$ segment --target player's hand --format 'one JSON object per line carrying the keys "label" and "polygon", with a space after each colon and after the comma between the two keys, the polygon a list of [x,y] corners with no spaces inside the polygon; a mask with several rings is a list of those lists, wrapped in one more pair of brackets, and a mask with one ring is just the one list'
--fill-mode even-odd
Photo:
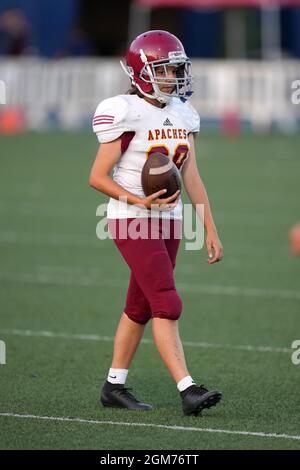
{"label": "player's hand", "polygon": [[147,209],[151,209],[152,205],[157,207],[153,207],[153,209],[156,209],[162,211],[169,211],[173,210],[176,206],[179,200],[180,190],[177,190],[174,194],[167,198],[163,198],[162,196],[164,195],[167,190],[163,189],[163,190],[158,191],[150,195],[141,201],[141,204],[147,208]]}
{"label": "player's hand", "polygon": [[208,264],[212,264],[221,261],[223,256],[223,247],[221,242],[216,231],[212,230],[207,232],[206,240],[206,244],[208,253],[208,261],[207,259]]}

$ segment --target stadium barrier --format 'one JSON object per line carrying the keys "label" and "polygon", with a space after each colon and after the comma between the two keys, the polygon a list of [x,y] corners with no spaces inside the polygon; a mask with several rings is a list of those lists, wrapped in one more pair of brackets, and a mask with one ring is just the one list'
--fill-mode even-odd
{"label": "stadium barrier", "polygon": [[[6,105],[0,105],[0,113],[12,108],[20,110],[28,129],[42,129],[50,127],[60,127],[66,129],[75,129],[91,125],[92,116],[98,103],[105,98],[124,92],[128,89],[129,83],[120,66],[117,58],[107,59],[101,58],[63,59],[50,61],[36,58],[22,58],[15,60],[1,58],[0,63],[0,80],[6,91]],[[268,131],[274,128],[289,132],[296,132],[300,126],[300,93],[296,94],[300,86],[300,62],[291,60],[269,62],[259,61],[211,61],[193,60],[193,71],[195,81],[194,92],[191,101],[200,114],[204,125],[221,126],[225,129],[237,130],[242,123],[257,131]]]}

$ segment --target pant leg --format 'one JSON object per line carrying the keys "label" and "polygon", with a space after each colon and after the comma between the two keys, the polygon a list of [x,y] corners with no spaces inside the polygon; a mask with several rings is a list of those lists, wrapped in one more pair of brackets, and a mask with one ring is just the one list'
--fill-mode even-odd
{"label": "pant leg", "polygon": [[[176,290],[173,274],[173,267],[180,240],[170,241],[166,244],[162,235],[161,224],[161,220],[158,219],[153,231],[156,237],[147,239],[139,238],[134,239],[128,236],[126,239],[115,238],[115,242],[127,264],[130,268],[138,284],[146,299],[150,303],[152,317],[157,317],[175,319],[179,318],[182,310],[182,302]],[[131,219],[128,219],[129,224]],[[170,258],[171,253],[172,261]],[[151,220],[150,218],[147,223]]]}
{"label": "pant leg", "polygon": [[151,308],[149,303],[143,292],[140,287],[132,271],[131,272],[130,279],[128,288],[127,293],[125,306],[124,311],[129,318],[137,323],[142,324],[146,324],[151,318]]}
{"label": "pant leg", "polygon": [[170,233],[167,233],[168,237],[164,238],[165,244],[167,250],[172,264],[173,270],[175,269],[177,255],[179,249],[182,236],[182,224],[181,220],[177,219],[171,219]]}
{"label": "pant leg", "polygon": [[[140,287],[134,275],[133,271],[131,271],[130,276],[127,292],[125,304],[123,310],[128,317],[133,321],[140,324],[146,324],[151,318],[151,308],[149,303],[143,292]],[[108,227],[113,237],[115,243],[119,249],[118,245],[123,242],[124,232],[122,235],[121,230],[125,231],[124,230],[124,222],[127,228],[130,221],[134,220],[133,218],[129,218],[126,220],[122,220],[121,222],[117,219],[107,219],[108,223]],[[123,223],[123,229],[120,228]],[[119,242],[115,241],[119,238]]]}

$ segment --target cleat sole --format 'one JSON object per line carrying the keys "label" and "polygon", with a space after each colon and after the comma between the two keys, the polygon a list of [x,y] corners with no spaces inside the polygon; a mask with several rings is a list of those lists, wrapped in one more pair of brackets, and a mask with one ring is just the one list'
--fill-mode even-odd
{"label": "cleat sole", "polygon": [[204,409],[208,409],[214,406],[220,401],[222,397],[222,393],[216,393],[208,397],[198,405],[194,409],[184,413],[186,415],[191,415],[198,416],[203,410]]}
{"label": "cleat sole", "polygon": [[104,407],[114,408],[126,410],[133,411],[150,411],[154,408],[152,407],[144,407],[136,408],[113,404],[100,400],[101,405]]}
{"label": "cleat sole", "polygon": [[201,412],[202,410],[207,408],[208,409],[214,406],[221,400],[222,396],[223,395],[216,395],[211,397],[210,397],[206,400],[200,405],[198,407],[194,413],[193,412],[194,416],[198,416]]}

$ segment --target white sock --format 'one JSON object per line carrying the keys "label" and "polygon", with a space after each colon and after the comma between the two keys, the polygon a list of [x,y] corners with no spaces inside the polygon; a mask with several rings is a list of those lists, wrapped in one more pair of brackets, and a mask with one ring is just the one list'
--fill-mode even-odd
{"label": "white sock", "polygon": [[125,384],[128,372],[128,370],[126,369],[124,369],[110,368],[107,378],[107,381],[114,384]]}
{"label": "white sock", "polygon": [[196,385],[195,381],[193,380],[191,376],[186,376],[177,383],[177,387],[180,393],[181,392],[185,390],[192,385]]}

